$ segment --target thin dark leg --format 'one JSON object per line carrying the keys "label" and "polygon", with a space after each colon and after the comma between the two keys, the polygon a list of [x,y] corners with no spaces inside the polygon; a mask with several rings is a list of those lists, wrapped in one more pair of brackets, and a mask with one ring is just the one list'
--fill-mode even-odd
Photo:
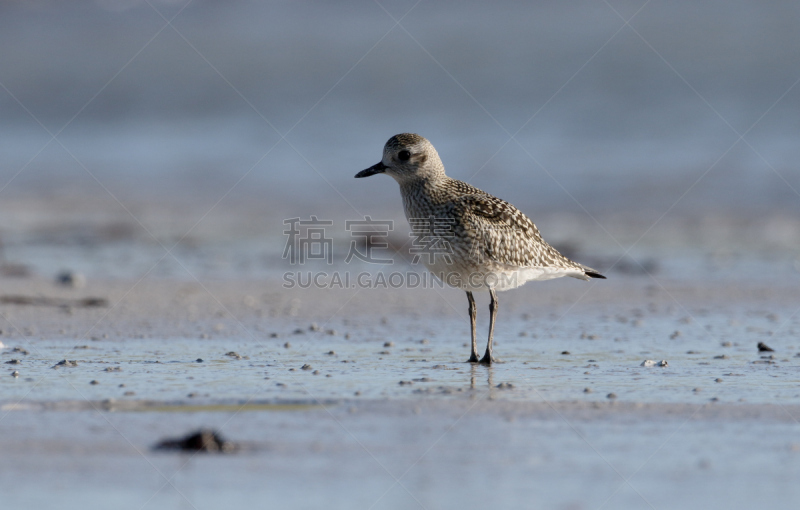
{"label": "thin dark leg", "polygon": [[479,361],[484,364],[491,364],[494,360],[492,356],[492,346],[494,326],[498,308],[498,303],[495,290],[490,289],[491,300],[490,305],[490,315],[489,334],[486,351],[484,357]]}
{"label": "thin dark leg", "polygon": [[479,361],[478,355],[476,335],[476,306],[473,295],[471,291],[466,291],[469,303],[469,314],[471,326],[471,355],[468,362],[475,363]]}

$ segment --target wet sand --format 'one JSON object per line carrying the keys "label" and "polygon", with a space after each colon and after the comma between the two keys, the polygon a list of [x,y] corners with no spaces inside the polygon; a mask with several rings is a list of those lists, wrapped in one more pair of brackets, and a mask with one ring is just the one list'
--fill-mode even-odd
{"label": "wet sand", "polygon": [[[490,368],[467,364],[468,326],[464,293],[448,289],[284,290],[278,281],[89,280],[85,288],[69,290],[43,278],[3,279],[3,295],[46,297],[59,300],[108,299],[108,306],[1,305],[2,363],[15,360],[0,379],[0,452],[0,489],[9,505],[21,508],[209,508],[268,504],[293,508],[472,508],[477,506],[563,508],[791,508],[798,496],[795,480],[800,469],[800,391],[797,292],[793,285],[672,281],[621,276],[599,284],[562,280],[502,293],[495,352],[502,362]],[[243,447],[232,454],[158,452],[152,449],[159,441],[209,427]],[[480,338],[484,337],[488,319],[486,296],[478,296]],[[669,361],[666,367],[640,367],[645,359]],[[757,342],[767,343],[774,351],[758,352]],[[74,361],[76,366],[56,366],[62,360]]]}

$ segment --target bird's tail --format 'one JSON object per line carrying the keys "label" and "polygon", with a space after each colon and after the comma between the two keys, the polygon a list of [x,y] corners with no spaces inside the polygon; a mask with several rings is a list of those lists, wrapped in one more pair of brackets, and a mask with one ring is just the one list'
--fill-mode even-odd
{"label": "bird's tail", "polygon": [[573,272],[567,273],[567,275],[579,279],[585,280],[589,280],[592,278],[602,279],[606,279],[606,277],[590,267],[579,264],[580,267]]}
{"label": "bird's tail", "polygon": [[588,278],[606,279],[606,277],[595,270],[587,266],[581,265],[582,268],[585,276],[590,277]]}

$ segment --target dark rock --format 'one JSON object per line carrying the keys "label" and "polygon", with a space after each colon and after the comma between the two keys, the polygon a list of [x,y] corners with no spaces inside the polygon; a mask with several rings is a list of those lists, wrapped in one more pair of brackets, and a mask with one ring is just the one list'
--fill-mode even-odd
{"label": "dark rock", "polygon": [[159,450],[169,450],[191,452],[202,452],[231,453],[239,449],[239,446],[232,442],[223,439],[217,432],[206,429],[201,429],[182,438],[166,439],[155,445],[154,449]]}

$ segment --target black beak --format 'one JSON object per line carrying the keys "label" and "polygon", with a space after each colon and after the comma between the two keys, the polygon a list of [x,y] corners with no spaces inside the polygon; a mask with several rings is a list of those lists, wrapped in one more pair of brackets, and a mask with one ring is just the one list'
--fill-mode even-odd
{"label": "black beak", "polygon": [[361,171],[355,175],[355,178],[361,178],[371,176],[380,173],[384,173],[387,168],[388,167],[381,162],[380,162],[366,169]]}

